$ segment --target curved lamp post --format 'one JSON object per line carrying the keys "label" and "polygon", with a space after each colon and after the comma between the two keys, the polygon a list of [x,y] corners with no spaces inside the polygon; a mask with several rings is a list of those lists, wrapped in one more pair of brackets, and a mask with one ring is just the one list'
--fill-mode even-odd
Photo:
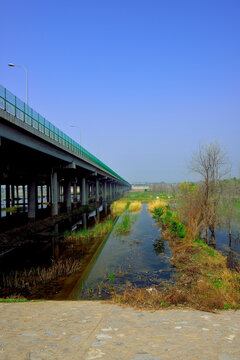
{"label": "curved lamp post", "polygon": [[26,73],[26,103],[28,107],[28,71],[26,67],[24,66],[11,63],[9,63],[8,66],[13,67],[19,67],[24,69]]}

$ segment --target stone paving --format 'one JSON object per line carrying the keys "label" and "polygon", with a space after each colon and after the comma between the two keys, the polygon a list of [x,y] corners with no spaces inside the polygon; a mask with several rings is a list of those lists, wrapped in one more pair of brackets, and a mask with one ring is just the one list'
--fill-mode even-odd
{"label": "stone paving", "polygon": [[191,310],[175,310],[141,311],[102,302],[84,301],[45,301],[47,302],[0,304],[0,360],[56,360],[60,359],[85,360],[101,359],[106,360],[156,360],[175,359],[182,360],[240,360],[240,312],[226,311],[215,314]]}

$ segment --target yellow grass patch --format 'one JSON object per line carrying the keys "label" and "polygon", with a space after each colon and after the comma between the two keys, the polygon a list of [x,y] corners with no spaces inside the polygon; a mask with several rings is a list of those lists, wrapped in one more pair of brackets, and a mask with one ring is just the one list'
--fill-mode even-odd
{"label": "yellow grass patch", "polygon": [[152,213],[153,213],[156,208],[166,207],[167,203],[165,201],[158,199],[156,199],[148,203],[148,211]]}
{"label": "yellow grass patch", "polygon": [[137,212],[141,211],[142,207],[142,203],[139,201],[134,201],[130,203],[129,208],[128,207],[129,212]]}
{"label": "yellow grass patch", "polygon": [[123,214],[126,210],[127,206],[127,201],[123,200],[118,200],[114,202],[111,205],[111,213],[115,216],[119,216]]}

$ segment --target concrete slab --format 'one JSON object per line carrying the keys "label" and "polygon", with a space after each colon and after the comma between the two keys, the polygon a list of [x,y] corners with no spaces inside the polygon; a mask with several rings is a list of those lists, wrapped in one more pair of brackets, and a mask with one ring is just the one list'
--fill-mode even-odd
{"label": "concrete slab", "polygon": [[227,311],[216,314],[190,310],[141,311],[102,302],[84,301],[45,301],[47,302],[0,304],[0,360],[41,360],[76,359],[91,360],[95,359],[116,360],[163,360],[167,359],[190,360],[240,360],[240,312]]}

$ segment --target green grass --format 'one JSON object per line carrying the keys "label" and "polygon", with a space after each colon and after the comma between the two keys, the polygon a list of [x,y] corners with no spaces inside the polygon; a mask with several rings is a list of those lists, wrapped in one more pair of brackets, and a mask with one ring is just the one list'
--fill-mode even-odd
{"label": "green grass", "polygon": [[0,299],[0,303],[16,303],[23,302],[27,302],[30,300],[25,299],[13,298],[9,298],[7,299]]}
{"label": "green grass", "polygon": [[116,229],[115,231],[117,235],[126,234],[128,234],[130,232],[131,226],[131,220],[130,215],[127,214],[123,216],[122,219],[121,223],[117,224]]}
{"label": "green grass", "polygon": [[145,192],[129,192],[125,194],[124,198],[128,200],[129,201],[139,201],[143,203],[147,203],[155,199],[157,198],[155,197],[159,197],[159,199],[167,199],[171,201],[173,199],[173,195],[167,193],[157,192],[147,191],[143,191]]}
{"label": "green grass", "polygon": [[20,207],[21,206],[17,205],[15,206],[3,209],[2,210],[8,213],[13,212],[11,213],[17,212]]}
{"label": "green grass", "polygon": [[114,220],[115,219],[111,218],[101,223],[96,224],[95,226],[89,229],[79,231],[65,236],[65,240],[79,240],[83,243],[87,242],[92,239],[104,236],[105,235],[110,232],[114,225]]}
{"label": "green grass", "polygon": [[240,220],[240,201],[235,200],[234,203],[233,201],[234,207],[235,209],[237,214],[236,214],[235,218],[238,220]]}

